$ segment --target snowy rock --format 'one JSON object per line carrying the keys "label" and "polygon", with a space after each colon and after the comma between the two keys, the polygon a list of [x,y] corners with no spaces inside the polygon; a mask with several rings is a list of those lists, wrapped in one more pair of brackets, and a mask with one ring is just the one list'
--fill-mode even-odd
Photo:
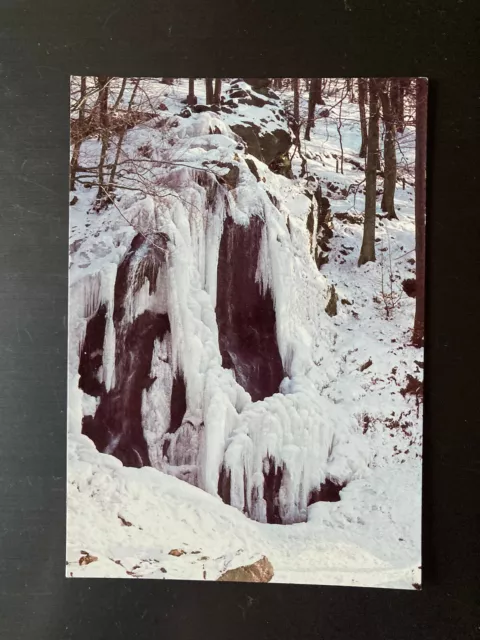
{"label": "snowy rock", "polygon": [[332,317],[337,315],[337,307],[338,295],[333,284],[330,289],[330,293],[328,302],[326,306],[325,311],[328,315]]}
{"label": "snowy rock", "polygon": [[249,565],[243,566],[233,569],[228,570],[219,577],[216,581],[243,582],[270,582],[274,575],[274,569],[268,558],[264,556],[259,560]]}
{"label": "snowy rock", "polygon": [[284,129],[276,129],[272,131],[262,131],[261,127],[253,123],[247,122],[243,124],[232,125],[231,129],[244,140],[247,146],[247,152],[268,165],[275,161],[279,162],[291,147],[292,141],[290,134]]}

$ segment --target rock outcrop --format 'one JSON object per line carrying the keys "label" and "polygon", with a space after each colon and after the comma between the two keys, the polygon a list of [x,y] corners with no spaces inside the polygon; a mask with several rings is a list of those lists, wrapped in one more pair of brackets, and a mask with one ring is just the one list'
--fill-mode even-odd
{"label": "rock outcrop", "polygon": [[[243,140],[249,153],[268,165],[272,171],[288,176],[291,171],[288,154],[293,142],[279,98],[268,86],[263,84],[265,79],[262,79],[262,88],[253,84],[253,79],[248,79],[249,83],[238,80],[232,83],[228,92],[230,99],[238,102],[240,111],[241,104],[256,107],[269,107],[263,117],[262,125],[255,122],[246,113],[244,121],[231,125],[231,129]],[[241,112],[236,115],[241,117]]]}
{"label": "rock outcrop", "polygon": [[251,564],[228,570],[217,579],[217,581],[248,582],[266,583],[271,581],[274,575],[274,569],[267,557],[263,556],[261,559]]}

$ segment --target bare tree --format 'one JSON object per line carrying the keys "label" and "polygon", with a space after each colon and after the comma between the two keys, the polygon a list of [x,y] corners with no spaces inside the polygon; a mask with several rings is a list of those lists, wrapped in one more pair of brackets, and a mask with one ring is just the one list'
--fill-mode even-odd
{"label": "bare tree", "polygon": [[208,104],[212,104],[214,99],[213,83],[213,79],[211,78],[205,78],[206,92],[206,103]]}
{"label": "bare tree", "polygon": [[300,92],[300,78],[292,78],[293,100],[293,130],[295,139],[295,143],[298,148],[300,148],[300,128],[301,124],[300,119],[299,96]]}
{"label": "bare tree", "polygon": [[369,115],[367,151],[367,156],[365,174],[366,178],[365,195],[365,213],[363,239],[358,264],[360,266],[369,261],[375,261],[375,230],[376,208],[376,178],[379,134],[379,127],[378,123],[379,117],[377,80],[374,78],[369,78]]}
{"label": "bare tree", "polygon": [[367,97],[367,80],[364,78],[358,78],[358,100],[360,117],[361,137],[361,147],[359,153],[359,157],[366,158],[367,150],[367,135],[368,137],[367,129],[366,108],[365,108]]}
{"label": "bare tree", "polygon": [[[342,107],[344,98],[347,96],[350,89],[348,83],[347,83],[345,95],[342,96],[339,102],[339,112],[338,117],[336,123],[337,130],[339,137],[339,141],[341,153],[340,158],[340,171],[343,176],[344,170],[344,152],[342,132],[343,121],[342,120]],[[338,157],[337,159],[337,173],[338,171]]]}
{"label": "bare tree", "polygon": [[126,86],[127,80],[126,76],[125,78],[123,78],[120,90],[114,104],[112,108],[112,111],[114,111],[118,108],[121,103],[124,93]]}
{"label": "bare tree", "polygon": [[311,78],[310,81],[309,93],[308,108],[307,123],[305,131],[305,140],[310,140],[310,130],[314,127],[315,123],[315,109],[317,89],[317,78]]}
{"label": "bare tree", "polygon": [[105,184],[104,179],[104,167],[109,144],[110,133],[109,128],[108,99],[108,88],[109,76],[97,76],[97,83],[99,90],[99,97],[98,101],[99,107],[99,118],[101,130],[101,145],[100,160],[98,170],[98,180],[99,186],[97,194],[97,203],[101,202],[104,196],[104,188]]}
{"label": "bare tree", "polygon": [[309,91],[308,110],[307,123],[305,133],[305,139],[310,140],[311,129],[315,127],[315,105],[324,105],[325,103],[322,96],[322,78],[310,78]]}
{"label": "bare tree", "polygon": [[325,101],[323,99],[323,79],[321,78],[316,78],[315,87],[316,90],[315,95],[315,104],[318,105],[325,105]]}
{"label": "bare tree", "polygon": [[86,105],[85,101],[86,93],[86,77],[82,75],[80,82],[79,116],[78,117],[76,137],[73,148],[70,166],[70,190],[75,190],[76,175],[77,175],[79,161],[80,151],[84,133],[85,117],[85,111]]}
{"label": "bare tree", "polygon": [[111,170],[107,190],[109,191],[112,189],[115,182],[115,178],[120,157],[123,141],[128,127],[130,114],[135,101],[135,97],[140,83],[140,78],[136,78],[133,84],[133,88],[126,112],[124,125],[119,135],[115,157]]}
{"label": "bare tree", "polygon": [[379,81],[379,91],[382,108],[383,120],[385,128],[384,143],[384,189],[381,204],[382,211],[386,212],[388,219],[398,218],[395,212],[394,199],[395,193],[397,172],[396,159],[396,133],[395,120],[391,98],[391,93],[389,93],[390,84],[388,80]]}
{"label": "bare tree", "polygon": [[346,78],[347,90],[347,95],[352,103],[355,101],[354,88],[354,78]]}
{"label": "bare tree", "polygon": [[398,124],[397,126],[399,133],[403,133],[405,129],[405,96],[409,89],[410,85],[410,78],[398,78],[399,88],[398,111],[397,116],[398,120]]}
{"label": "bare tree", "polygon": [[416,140],[415,149],[416,153],[415,162],[415,231],[416,271],[416,307],[412,342],[415,347],[422,347],[424,340],[424,317],[425,295],[425,227],[426,205],[426,172],[427,116],[427,97],[428,93],[427,82],[426,78],[416,78]]}
{"label": "bare tree", "polygon": [[213,98],[213,104],[219,105],[220,103],[221,98],[222,82],[221,78],[216,78],[215,81],[214,93]]}

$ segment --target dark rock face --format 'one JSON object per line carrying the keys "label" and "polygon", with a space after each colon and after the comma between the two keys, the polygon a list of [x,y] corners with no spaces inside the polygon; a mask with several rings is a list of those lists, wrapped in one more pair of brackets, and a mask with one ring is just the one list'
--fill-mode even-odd
{"label": "dark rock face", "polygon": [[212,161],[209,165],[217,166],[221,168],[225,168],[229,170],[222,175],[217,175],[217,181],[221,184],[223,184],[227,186],[229,190],[234,189],[238,186],[240,171],[238,165],[231,162],[216,161]]}
{"label": "dark rock face", "polygon": [[79,371],[80,376],[79,385],[84,392],[95,397],[101,396],[104,390],[104,385],[99,380],[98,373],[103,363],[103,352],[106,323],[106,316],[107,308],[105,304],[101,304],[96,313],[89,321],[87,325],[85,338],[83,348],[80,356]]}
{"label": "dark rock face", "polygon": [[247,152],[265,163],[269,165],[283,157],[288,151],[293,143],[289,133],[283,129],[279,129],[272,132],[266,132],[262,134],[260,127],[252,123],[236,124],[230,128],[243,139],[247,147]]}
{"label": "dark rock face", "polygon": [[322,196],[322,190],[319,184],[313,194],[317,204],[317,225],[316,240],[314,250],[314,256],[316,264],[319,269],[328,262],[329,257],[329,253],[331,249],[329,242],[333,236],[333,219],[330,207],[330,203],[327,197]]}
{"label": "dark rock face", "polygon": [[[98,381],[97,374],[103,363],[103,347],[106,323],[106,308],[102,305],[88,324],[80,364],[80,389],[100,399],[96,415],[83,417],[82,432],[91,439],[99,450],[117,456],[125,466],[139,467],[150,464],[147,445],[144,436],[142,422],[142,393],[155,381],[150,376],[154,343],[155,339],[163,340],[170,331],[170,322],[167,314],[146,310],[127,325],[124,321],[126,310],[125,306],[127,293],[138,291],[149,277],[150,293],[154,293],[159,269],[164,265],[164,254],[161,250],[162,244],[166,247],[166,240],[159,234],[154,238],[155,246],[146,247],[146,240],[139,233],[133,240],[129,251],[118,268],[115,289],[113,318],[116,338],[115,359],[115,386],[107,392],[104,385]],[[174,378],[171,399],[171,432],[175,432],[181,425],[186,409],[186,394],[185,381],[180,373]],[[141,268],[132,270],[141,255]]]}
{"label": "dark rock face", "polygon": [[274,304],[269,290],[263,296],[256,280],[256,273],[262,233],[263,221],[258,218],[252,218],[248,226],[237,225],[229,215],[225,221],[219,252],[217,297],[216,312],[223,366],[234,371],[237,380],[250,394],[254,401],[263,399],[277,392],[284,375],[276,337]]}
{"label": "dark rock face", "polygon": [[85,418],[83,424],[83,433],[92,439],[99,450],[117,456],[125,466],[141,467],[150,464],[147,446],[143,432],[141,411],[143,390],[148,389],[153,380],[150,379],[150,372],[153,348],[155,338],[162,339],[170,327],[167,315],[144,311],[128,328],[125,334],[121,335],[116,352],[115,370],[117,383],[112,390],[100,396],[100,404],[93,418]]}
{"label": "dark rock face", "polygon": [[167,433],[175,433],[180,428],[187,408],[186,403],[186,387],[185,380],[182,373],[178,372],[173,381],[170,405],[170,411],[171,417],[170,426]]}
{"label": "dark rock face", "polygon": [[252,173],[255,177],[258,183],[259,180],[260,182],[260,178],[257,167],[255,163],[252,159],[248,158],[245,159],[247,165]]}

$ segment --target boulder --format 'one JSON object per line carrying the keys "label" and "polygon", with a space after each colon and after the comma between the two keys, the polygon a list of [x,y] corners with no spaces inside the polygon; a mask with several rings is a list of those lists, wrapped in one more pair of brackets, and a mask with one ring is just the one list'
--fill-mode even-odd
{"label": "boulder", "polygon": [[268,90],[270,87],[272,82],[272,78],[243,78],[243,81],[250,85],[255,91],[263,92],[261,90]]}
{"label": "boulder", "polygon": [[240,88],[234,88],[230,93],[230,99],[237,98],[245,98],[249,97],[249,93],[246,91]]}
{"label": "boulder", "polygon": [[255,582],[259,583],[264,582],[270,582],[274,575],[274,568],[268,559],[264,555],[261,559],[251,564],[228,570],[217,579],[217,581],[248,582]]}
{"label": "boulder", "polygon": [[[249,97],[240,97],[238,101],[241,104],[245,104],[252,105],[257,107],[261,107],[265,106],[268,102],[266,98],[263,98],[253,93],[246,95]],[[232,96],[235,97],[237,96]]]}
{"label": "boulder", "polygon": [[81,551],[82,556],[81,556],[79,560],[79,564],[80,566],[84,566],[96,561],[98,561],[98,557],[90,554],[89,553],[85,551]]}
{"label": "boulder", "polygon": [[244,124],[236,124],[231,126],[232,130],[243,139],[247,147],[247,152],[267,164],[269,164],[282,157],[287,153],[293,143],[289,132],[283,129],[278,129],[271,132],[262,132],[259,126],[252,123],[246,123]]}
{"label": "boulder", "polygon": [[213,111],[213,105],[197,104],[192,107],[192,110],[196,113],[201,113],[211,111]]}
{"label": "boulder", "polygon": [[269,165],[270,170],[275,173],[282,175],[292,180],[294,177],[291,167],[291,161],[287,151],[274,159]]}
{"label": "boulder", "polygon": [[228,172],[220,176],[218,176],[218,180],[221,184],[225,184],[230,190],[236,188],[239,180],[240,172],[238,165],[228,162],[217,161],[212,163],[221,168],[229,168]]}

